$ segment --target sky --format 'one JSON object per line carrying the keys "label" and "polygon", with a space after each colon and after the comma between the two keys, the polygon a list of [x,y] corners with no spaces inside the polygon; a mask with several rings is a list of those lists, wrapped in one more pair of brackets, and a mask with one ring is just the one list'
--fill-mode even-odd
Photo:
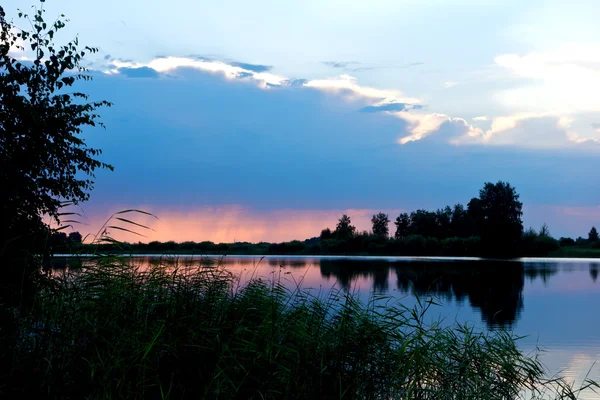
{"label": "sky", "polygon": [[[229,1],[201,2],[190,0],[109,0],[99,1],[48,0],[45,4],[48,21],[62,13],[71,21],[57,37],[59,43],[78,36],[80,43],[101,49],[83,61],[95,79],[81,87],[95,100],[113,101],[114,106],[100,111],[107,128],[85,131],[87,144],[103,149],[102,160],[114,164],[115,172],[100,172],[90,201],[81,205],[83,225],[76,229],[94,233],[113,212],[136,207],[154,213],[159,219],[138,215],[138,221],[152,225],[146,240],[278,241],[313,237],[347,212],[360,229],[369,229],[371,215],[384,210],[393,219],[401,212],[469,202],[486,182],[507,181],[515,186],[524,204],[524,224],[538,229],[546,222],[554,236],[586,236],[592,225],[600,225],[600,187],[597,180],[600,156],[600,32],[597,28],[600,1],[512,0]],[[24,0],[5,0],[2,5],[18,26],[17,9],[31,10]]]}

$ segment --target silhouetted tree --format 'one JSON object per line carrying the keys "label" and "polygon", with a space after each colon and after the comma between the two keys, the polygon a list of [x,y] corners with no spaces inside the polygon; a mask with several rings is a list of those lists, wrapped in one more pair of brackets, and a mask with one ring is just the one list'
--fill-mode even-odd
{"label": "silhouetted tree", "polygon": [[486,183],[480,193],[479,197],[483,219],[481,222],[481,238],[484,249],[487,253],[505,255],[516,251],[516,245],[520,240],[522,235],[523,227],[521,218],[522,214],[522,204],[519,200],[519,196],[514,188],[508,183],[500,181],[495,184],[490,183]]}
{"label": "silhouetted tree", "polygon": [[81,234],[78,232],[77,231],[69,233],[68,238],[69,243],[74,244],[81,244],[83,239]]}
{"label": "silhouetted tree", "polygon": [[[0,206],[3,221],[0,225],[0,264],[13,270],[22,280],[24,266],[29,265],[33,273],[40,268],[31,258],[31,254],[40,254],[47,228],[42,217],[47,216],[56,221],[60,219],[60,209],[64,202],[76,203],[88,199],[96,169],[113,167],[96,159],[102,151],[87,146],[82,134],[84,128],[99,125],[97,108],[111,105],[106,101],[88,102],[88,97],[73,86],[78,81],[92,79],[81,65],[84,55],[98,51],[88,46],[81,50],[77,38],[63,46],[54,43],[54,35],[66,25],[63,17],[48,25],[43,18],[44,10],[40,7],[31,18],[20,13],[31,25],[31,31],[19,29],[6,20],[4,10],[0,7]],[[33,57],[32,62],[23,62],[15,58],[12,49],[31,50]],[[8,271],[3,271],[3,279],[7,278]]]}
{"label": "silhouetted tree", "polygon": [[595,227],[592,227],[589,233],[588,234],[588,241],[593,242],[595,242],[599,240],[599,236],[598,232]]}
{"label": "silhouetted tree", "polygon": [[465,238],[471,236],[473,231],[471,221],[467,212],[462,204],[456,204],[452,211],[450,228],[451,230],[451,236]]}
{"label": "silhouetted tree", "polygon": [[482,227],[484,223],[485,217],[483,211],[481,200],[478,198],[472,198],[469,202],[467,206],[467,213],[470,224],[470,231],[472,236],[481,236]]}
{"label": "silhouetted tree", "polygon": [[438,237],[438,226],[436,213],[424,210],[417,210],[410,214],[411,225],[409,230],[411,234],[418,235],[425,237]]}
{"label": "silhouetted tree", "polygon": [[355,227],[351,225],[351,221],[350,217],[344,214],[339,220],[334,233],[337,238],[344,240],[350,239],[354,236],[356,229]]}
{"label": "silhouetted tree", "polygon": [[332,232],[330,228],[326,228],[322,230],[320,234],[320,239],[324,240],[331,239],[332,237]]}
{"label": "silhouetted tree", "polygon": [[451,236],[451,226],[452,210],[448,205],[443,209],[438,209],[435,214],[436,216],[437,230],[437,234],[434,236],[441,239],[447,238]]}
{"label": "silhouetted tree", "polygon": [[388,224],[391,222],[387,214],[380,212],[380,213],[373,215],[371,222],[372,222],[372,226],[373,234],[375,235],[389,237],[389,229]]}
{"label": "silhouetted tree", "polygon": [[522,233],[523,238],[537,238],[538,234],[536,230],[532,227],[529,228],[523,231],[523,235]]}
{"label": "silhouetted tree", "polygon": [[53,232],[50,237],[49,240],[49,244],[50,246],[53,251],[64,251],[66,248],[68,244],[68,237],[66,233],[64,232]]}
{"label": "silhouetted tree", "polygon": [[561,247],[566,246],[571,246],[575,245],[575,240],[571,238],[565,237],[561,237],[559,241]]}
{"label": "silhouetted tree", "polygon": [[541,237],[551,237],[550,231],[546,223],[544,223],[541,228],[538,235]]}
{"label": "silhouetted tree", "polygon": [[396,227],[395,238],[401,238],[410,235],[410,231],[409,231],[411,223],[410,216],[406,213],[401,213],[396,219],[394,223]]}

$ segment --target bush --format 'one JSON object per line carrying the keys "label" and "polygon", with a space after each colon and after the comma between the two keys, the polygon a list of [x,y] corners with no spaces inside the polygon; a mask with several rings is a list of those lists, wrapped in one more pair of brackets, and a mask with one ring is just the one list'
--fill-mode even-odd
{"label": "bush", "polygon": [[546,255],[551,252],[560,248],[560,243],[555,239],[549,236],[543,235],[539,235],[530,229],[529,231],[525,232],[521,244],[521,249],[520,253],[525,256],[542,256]]}
{"label": "bush", "polygon": [[403,240],[403,248],[402,250],[404,254],[409,254],[413,255],[418,256],[426,255],[426,240],[423,236],[419,235],[412,235]]}
{"label": "bush", "polygon": [[559,245],[562,247],[572,246],[575,245],[575,240],[571,239],[573,238],[561,237],[559,240]]}
{"label": "bush", "polygon": [[441,244],[442,250],[442,255],[447,256],[463,256],[468,255],[466,241],[467,243],[467,239],[459,238],[449,238],[442,240]]}

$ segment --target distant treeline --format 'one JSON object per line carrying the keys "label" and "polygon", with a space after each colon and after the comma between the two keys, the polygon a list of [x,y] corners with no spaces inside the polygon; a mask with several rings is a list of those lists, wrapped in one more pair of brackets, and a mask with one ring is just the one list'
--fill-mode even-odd
{"label": "distant treeline", "polygon": [[561,255],[576,255],[571,248],[575,247],[581,251],[600,250],[600,240],[596,228],[592,226],[587,239],[553,238],[545,223],[538,232],[532,228],[524,230],[522,220],[522,204],[516,191],[509,183],[499,182],[495,184],[486,183],[476,198],[472,198],[466,206],[458,204],[433,211],[420,209],[410,213],[401,213],[394,221],[395,231],[392,237],[389,230],[391,220],[387,214],[379,213],[372,216],[372,230],[359,232],[353,225],[350,216],[342,215],[334,229],[326,228],[321,231],[320,236],[302,241],[297,240],[280,243],[255,243],[241,242],[231,243],[195,242],[191,241],[179,243],[173,242],[82,244],[82,237],[77,231],[68,235],[60,231],[52,237],[51,245],[55,252],[121,252],[166,254],[171,253],[275,255],[388,255],[423,256],[478,256],[503,257]]}

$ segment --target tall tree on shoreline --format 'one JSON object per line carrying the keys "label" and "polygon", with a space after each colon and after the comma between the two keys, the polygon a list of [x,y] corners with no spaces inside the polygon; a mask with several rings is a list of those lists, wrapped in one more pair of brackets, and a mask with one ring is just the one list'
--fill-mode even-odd
{"label": "tall tree on shoreline", "polygon": [[356,230],[355,226],[351,225],[351,220],[348,215],[344,214],[339,220],[335,230],[334,234],[336,238],[344,240],[352,238],[355,234]]}
{"label": "tall tree on shoreline", "polygon": [[[77,38],[63,45],[54,44],[54,35],[66,25],[63,14],[51,24],[44,21],[44,0],[40,0],[40,5],[31,16],[19,13],[25,25],[31,25],[31,30],[21,29],[7,20],[4,10],[0,7],[0,206],[2,217],[0,232],[0,264],[3,269],[14,269],[23,279],[23,266],[32,264],[32,254],[40,254],[48,227],[46,220],[60,222],[62,205],[66,203],[74,204],[87,200],[93,187],[96,169],[108,168],[112,170],[112,166],[98,160],[101,150],[87,146],[83,134],[86,127],[102,126],[96,109],[112,105],[105,101],[90,102],[87,95],[79,91],[78,81],[87,81],[92,79],[81,65],[85,55],[95,53],[97,49],[85,46],[82,50]],[[17,58],[14,51],[26,53],[31,61]],[[36,261],[31,270],[37,270]]]}
{"label": "tall tree on shoreline", "polygon": [[401,213],[396,219],[394,223],[396,227],[396,229],[394,237],[397,239],[408,236],[410,233],[409,229],[410,229],[411,222],[409,214],[405,213]]}
{"label": "tall tree on shoreline", "polygon": [[595,242],[599,240],[600,240],[600,238],[597,229],[593,226],[588,234],[588,240],[591,242]]}
{"label": "tall tree on shoreline", "polygon": [[522,214],[522,204],[519,200],[519,195],[513,187],[508,183],[500,181],[495,184],[487,182],[480,191],[479,199],[482,217],[480,229],[482,244],[487,254],[497,254],[510,255],[517,250],[517,244],[521,239],[523,231],[523,224],[521,218]]}
{"label": "tall tree on shoreline", "polygon": [[374,235],[388,237],[389,235],[389,226],[390,220],[387,214],[383,213],[382,211],[377,214],[373,215],[371,222],[372,222],[372,230]]}

